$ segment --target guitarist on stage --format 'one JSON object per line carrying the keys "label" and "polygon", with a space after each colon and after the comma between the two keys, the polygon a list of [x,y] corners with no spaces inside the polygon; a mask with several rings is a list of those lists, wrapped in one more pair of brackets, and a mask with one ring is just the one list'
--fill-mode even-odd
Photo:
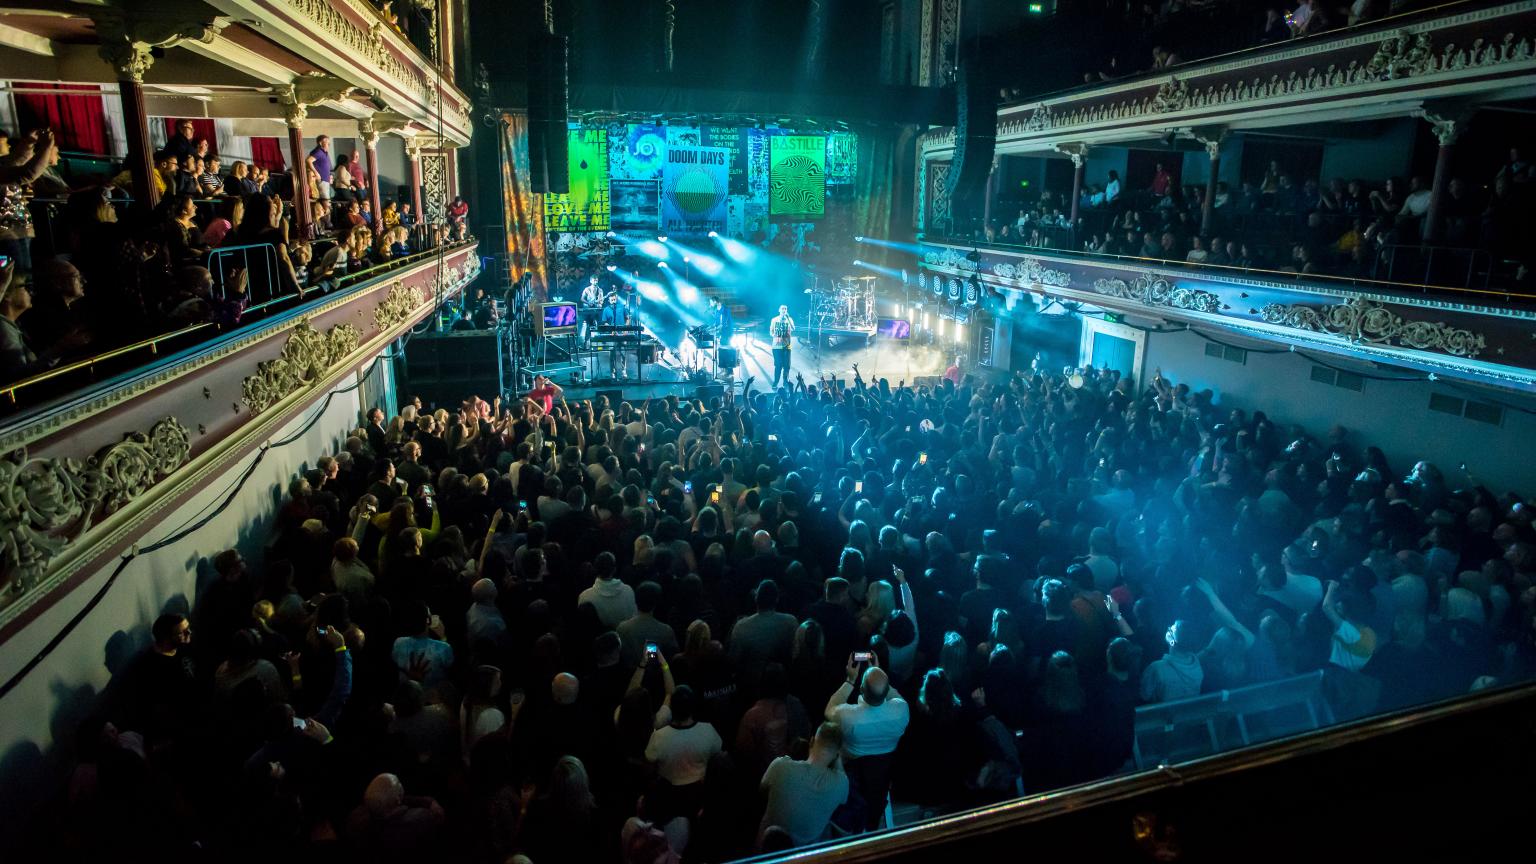
{"label": "guitarist on stage", "polygon": [[770,333],[774,366],[773,377],[773,386],[778,388],[781,374],[784,385],[790,384],[791,348],[795,325],[789,314],[789,307],[781,304],[778,315],[770,323]]}
{"label": "guitarist on stage", "polygon": [[579,306],[583,332],[583,342],[590,340],[592,328],[597,323],[602,311],[604,292],[596,275],[591,275],[587,285],[581,293]]}

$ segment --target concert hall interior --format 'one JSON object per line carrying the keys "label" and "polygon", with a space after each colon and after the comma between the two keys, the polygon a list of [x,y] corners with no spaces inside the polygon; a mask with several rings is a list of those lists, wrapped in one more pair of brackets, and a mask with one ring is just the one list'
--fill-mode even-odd
{"label": "concert hall interior", "polygon": [[1491,860],[1520,848],[1536,735],[1536,0],[9,0],[0,7],[0,843],[5,859],[666,864],[976,860],[1027,856],[1080,861]]}

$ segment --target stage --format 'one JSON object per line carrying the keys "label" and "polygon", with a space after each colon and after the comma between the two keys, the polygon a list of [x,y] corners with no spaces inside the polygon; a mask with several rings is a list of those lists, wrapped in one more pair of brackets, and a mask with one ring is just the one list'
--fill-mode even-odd
{"label": "stage", "polygon": [[[894,388],[899,381],[913,382],[916,378],[940,376],[953,360],[934,347],[880,339],[870,340],[851,338],[823,348],[796,343],[791,353],[791,370],[813,385],[821,375],[851,383],[853,379],[853,364],[857,363],[866,383],[886,377]],[[606,378],[572,383],[556,378],[569,400],[593,398],[599,393],[619,390],[626,400],[658,398],[673,394],[692,396],[702,382],[688,380],[684,370],[659,363],[645,365],[644,381],[635,380],[616,382]],[[760,392],[770,388],[773,371],[772,351],[765,332],[759,337],[748,336],[739,351],[741,361],[732,377],[702,384],[731,384],[738,391],[749,376],[753,378],[753,388]]]}

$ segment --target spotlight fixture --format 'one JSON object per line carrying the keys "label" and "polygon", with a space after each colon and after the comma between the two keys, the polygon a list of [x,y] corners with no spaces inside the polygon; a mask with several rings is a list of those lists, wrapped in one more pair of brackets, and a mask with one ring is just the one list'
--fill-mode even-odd
{"label": "spotlight fixture", "polygon": [[661,235],[657,237],[658,241],[663,243],[667,242],[668,238],[666,235]]}
{"label": "spotlight fixture", "polygon": [[609,272],[613,272],[617,270],[617,266],[613,264],[606,265],[606,270]]}
{"label": "spotlight fixture", "polygon": [[606,232],[606,238],[614,238],[617,236],[615,232],[610,230],[611,231]]}
{"label": "spotlight fixture", "polygon": [[715,230],[709,231],[707,236],[710,238],[717,238],[718,234]]}
{"label": "spotlight fixture", "polygon": [[865,237],[861,236],[857,236],[854,238],[855,242],[861,243],[864,242]]}
{"label": "spotlight fixture", "polygon": [[691,257],[686,256],[682,259],[683,263],[687,264],[691,262]]}
{"label": "spotlight fixture", "polygon": [[853,261],[853,266],[862,266],[863,262],[860,260],[857,260]]}
{"label": "spotlight fixture", "polygon": [[667,262],[662,261],[657,264],[658,268],[663,269],[669,269]]}

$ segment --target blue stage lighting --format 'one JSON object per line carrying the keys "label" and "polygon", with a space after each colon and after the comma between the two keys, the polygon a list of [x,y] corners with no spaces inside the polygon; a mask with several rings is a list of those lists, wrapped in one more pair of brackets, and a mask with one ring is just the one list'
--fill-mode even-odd
{"label": "blue stage lighting", "polygon": [[610,265],[606,265],[606,270],[609,272],[613,272],[617,270],[617,266],[613,264],[608,264]]}
{"label": "blue stage lighting", "polygon": [[668,238],[666,235],[659,235],[657,238],[658,241],[663,243],[667,242]]}
{"label": "blue stage lighting", "polygon": [[854,240],[859,243],[863,243],[865,239],[863,236],[855,236]]}
{"label": "blue stage lighting", "polygon": [[663,269],[668,269],[669,265],[664,261],[660,261],[662,262],[658,262],[658,268]]}
{"label": "blue stage lighting", "polygon": [[670,256],[670,250],[662,243],[651,240],[644,240],[634,244],[634,247],[637,252],[651,258],[659,260],[667,260]]}
{"label": "blue stage lighting", "polygon": [[719,234],[715,231],[709,231],[707,236],[712,239],[717,238]]}
{"label": "blue stage lighting", "polygon": [[862,266],[863,262],[860,260],[854,260],[853,262],[853,266]]}

